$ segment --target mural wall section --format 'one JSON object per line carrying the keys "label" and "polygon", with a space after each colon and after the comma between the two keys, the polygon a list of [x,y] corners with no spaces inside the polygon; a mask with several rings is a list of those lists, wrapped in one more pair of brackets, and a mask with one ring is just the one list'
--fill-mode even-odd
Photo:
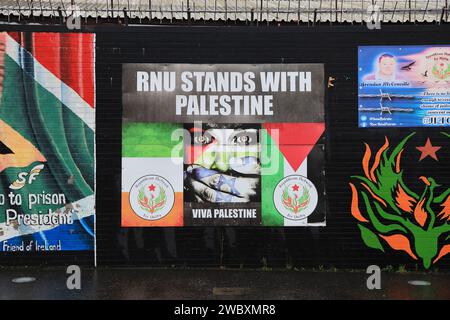
{"label": "mural wall section", "polygon": [[[57,250],[4,252],[0,256],[0,264],[66,263],[71,260],[92,265],[95,230],[98,265],[193,266],[255,268],[320,268],[333,267],[364,268],[371,264],[416,269],[448,268],[450,247],[449,234],[449,125],[450,57],[447,26],[384,25],[381,30],[371,31],[362,26],[261,28],[245,27],[202,27],[102,28],[89,33],[41,33],[45,28],[3,33],[4,68],[0,117],[2,124],[2,194],[20,194],[28,201],[22,212],[28,215],[28,202],[39,194],[54,194],[56,204],[32,204],[35,210],[54,210],[58,217],[68,212],[77,217],[73,222],[50,229],[13,227],[0,234],[11,245],[37,243]],[[255,89],[240,87],[233,92],[224,90],[217,99],[220,106],[222,95],[274,95],[274,111],[285,110],[280,118],[263,115],[245,115],[227,113],[205,116],[208,105],[202,105],[199,96],[211,97],[206,89],[189,90],[178,86],[189,72],[210,72],[214,78],[254,71]],[[299,90],[261,93],[259,75],[277,71],[312,73],[314,99]],[[145,79],[157,79],[159,72],[175,73],[175,90],[170,89],[170,79],[151,89]],[[7,142],[12,133],[24,138],[18,149],[28,148],[25,156],[10,163],[16,144]],[[278,172],[264,175],[264,154],[279,155]],[[19,207],[6,202],[2,208],[10,212],[10,221]],[[228,216],[251,207],[254,212],[236,219]],[[174,149],[178,151],[179,162],[172,163]]]}
{"label": "mural wall section", "polygon": [[48,256],[59,258],[74,255],[79,251],[81,256],[93,254],[95,239],[95,152],[95,35],[91,33],[71,33],[20,32],[12,31],[0,33],[1,74],[0,133],[1,137],[0,172],[1,183],[0,250],[5,257],[14,257],[17,262]]}

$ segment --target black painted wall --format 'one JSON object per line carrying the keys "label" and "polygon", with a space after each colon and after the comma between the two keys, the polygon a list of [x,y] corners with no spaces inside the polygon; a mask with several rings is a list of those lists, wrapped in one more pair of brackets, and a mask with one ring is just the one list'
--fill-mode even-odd
{"label": "black painted wall", "polygon": [[[89,31],[96,31],[97,160],[97,250],[98,265],[195,266],[209,267],[278,268],[338,267],[364,268],[371,264],[416,267],[416,263],[404,253],[388,250],[384,253],[367,248],[361,239],[356,221],[350,214],[351,191],[348,184],[352,175],[362,174],[361,161],[364,151],[364,141],[381,147],[385,134],[395,143],[412,131],[417,131],[418,140],[437,133],[443,129],[358,129],[357,119],[357,45],[450,44],[450,25],[383,25],[381,30],[369,30],[362,25],[305,27],[291,26],[274,27],[214,26],[163,26],[118,28],[110,27],[96,27]],[[336,78],[333,88],[326,89],[326,189],[328,202],[327,226],[322,228],[257,228],[253,227],[217,228],[190,227],[180,228],[120,228],[121,158],[121,65],[126,62],[179,63],[324,63],[326,75]],[[441,161],[436,163],[433,173],[447,187],[450,181],[448,148],[440,152]],[[45,263],[56,261],[60,264],[74,259],[74,254],[65,254],[64,259],[48,256],[44,259]],[[441,270],[450,267],[450,255],[435,265]],[[419,181],[407,178],[408,184],[419,188]],[[20,262],[30,264],[39,260],[24,257]],[[416,167],[410,176],[420,175],[421,167]],[[2,256],[3,261],[18,261],[10,257]],[[437,145],[444,145],[444,140],[435,139]],[[27,30],[49,31],[41,27]]]}
{"label": "black painted wall", "polygon": [[[385,134],[397,141],[415,129],[357,129],[357,45],[449,44],[449,26],[384,26],[380,31],[371,31],[362,26],[318,27],[174,27],[130,28],[120,32],[99,32],[97,38],[97,129],[98,181],[97,202],[98,214],[97,235],[99,264],[216,266],[243,267],[346,267],[366,267],[372,263],[397,266],[403,263],[413,269],[416,265],[405,253],[390,250],[385,254],[365,247],[360,237],[356,222],[350,213],[351,192],[348,184],[351,175],[362,174],[361,161],[364,150],[363,142],[370,142],[379,147],[383,144]],[[327,227],[323,228],[178,228],[120,228],[120,211],[121,81],[121,62],[188,63],[325,63],[326,76],[336,77],[335,87],[326,90],[327,154],[326,174],[328,203]],[[448,185],[449,179],[448,150],[441,160],[439,178]],[[424,137],[431,132],[440,129],[422,129],[417,132]],[[442,269],[449,265],[447,257],[437,264]],[[419,181],[410,181],[412,186]]]}

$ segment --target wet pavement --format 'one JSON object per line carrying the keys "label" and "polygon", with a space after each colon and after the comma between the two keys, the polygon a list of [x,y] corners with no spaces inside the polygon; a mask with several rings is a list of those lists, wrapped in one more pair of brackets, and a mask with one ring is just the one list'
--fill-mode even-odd
{"label": "wet pavement", "polygon": [[[306,271],[215,270],[187,270],[136,268],[82,268],[81,283],[81,290],[68,290],[66,284],[68,275],[65,268],[0,268],[0,299],[192,299],[196,300],[217,299],[274,299],[278,300],[299,299],[450,299],[450,273],[411,273],[381,272],[381,290],[368,290],[366,284],[368,275],[362,271],[324,271],[320,272]],[[15,283],[11,280],[19,277],[34,277],[35,281],[28,283]],[[415,286],[407,283],[411,281],[427,281],[430,285],[425,286]]]}

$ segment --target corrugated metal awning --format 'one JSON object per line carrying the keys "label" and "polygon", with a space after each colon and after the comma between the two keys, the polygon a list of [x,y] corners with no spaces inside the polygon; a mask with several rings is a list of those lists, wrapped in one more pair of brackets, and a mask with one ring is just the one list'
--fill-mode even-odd
{"label": "corrugated metal awning", "polygon": [[315,21],[350,22],[359,22],[371,20],[371,5],[379,6],[381,22],[421,22],[448,21],[448,0],[381,0],[375,1],[359,0],[201,0],[1,0],[0,5],[0,15],[27,16],[59,17],[59,8],[63,16],[69,16],[75,7],[83,18],[107,18],[126,17],[140,19],[167,19],[222,20],[254,20],[311,22]]}

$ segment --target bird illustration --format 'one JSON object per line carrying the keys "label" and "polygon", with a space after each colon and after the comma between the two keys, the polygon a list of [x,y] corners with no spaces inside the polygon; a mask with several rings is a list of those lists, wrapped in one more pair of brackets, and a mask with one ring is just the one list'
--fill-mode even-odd
{"label": "bird illustration", "polygon": [[406,71],[410,71],[412,66],[415,64],[415,61],[412,62],[406,65],[401,67],[401,70]]}
{"label": "bird illustration", "polygon": [[[396,202],[397,206],[408,213],[413,214],[416,222],[422,227],[424,227],[428,219],[431,215],[427,212],[427,208],[429,208],[433,202],[434,198],[434,189],[439,186],[433,178],[421,176],[419,179],[425,184],[425,188],[421,195],[417,200],[417,196],[410,192],[410,194],[403,190],[401,192],[397,187],[397,193]],[[404,203],[408,203],[410,205],[405,206]]]}

